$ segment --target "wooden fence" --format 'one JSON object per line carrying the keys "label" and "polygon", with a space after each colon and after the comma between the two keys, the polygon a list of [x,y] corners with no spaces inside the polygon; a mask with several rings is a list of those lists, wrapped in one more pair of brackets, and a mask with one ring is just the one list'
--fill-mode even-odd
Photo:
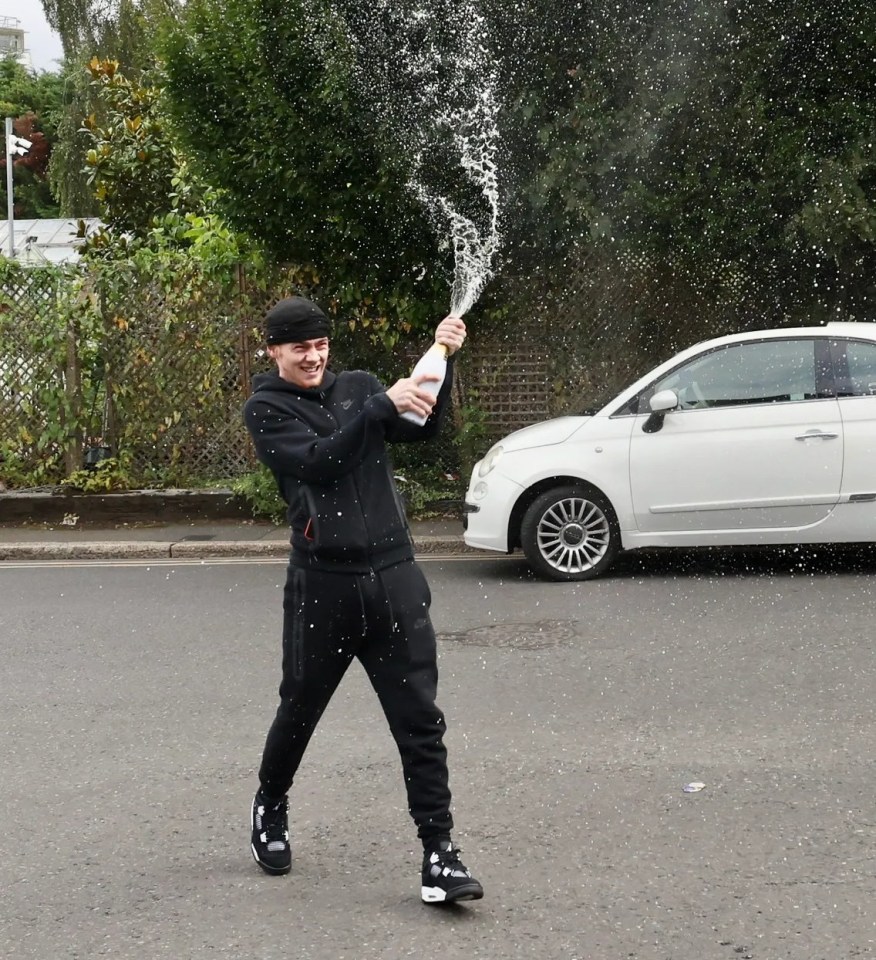
{"label": "wooden fence", "polygon": [[[240,416],[252,372],[268,368],[259,331],[264,312],[280,296],[290,292],[281,278],[269,294],[249,289],[243,271],[230,287],[205,278],[186,278],[186,299],[137,272],[107,285],[100,274],[36,270],[20,272],[0,292],[0,474],[11,487],[24,475],[55,483],[104,451],[124,457],[131,480],[142,486],[181,485],[236,477],[250,469],[255,461]],[[759,303],[743,278],[729,269],[712,279],[709,296],[663,264],[607,254],[582,257],[564,275],[502,280],[492,289],[492,301],[508,306],[501,327],[485,327],[475,314],[469,318],[470,338],[459,359],[455,407],[455,428],[427,454],[450,471],[461,472],[496,439],[512,430],[552,416],[578,411],[613,392],[654,363],[706,336],[782,322]],[[360,365],[361,342],[348,335],[338,340],[335,356],[342,366]],[[412,343],[399,350],[394,375],[401,376],[424,344]]]}

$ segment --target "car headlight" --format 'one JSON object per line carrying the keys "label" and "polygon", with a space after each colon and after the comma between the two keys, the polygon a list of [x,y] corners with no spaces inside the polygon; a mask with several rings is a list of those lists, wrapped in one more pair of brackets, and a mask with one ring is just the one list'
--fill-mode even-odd
{"label": "car headlight", "polygon": [[478,469],[478,475],[483,478],[490,473],[494,468],[503,454],[504,450],[501,445],[496,445],[489,450],[486,456],[482,460]]}

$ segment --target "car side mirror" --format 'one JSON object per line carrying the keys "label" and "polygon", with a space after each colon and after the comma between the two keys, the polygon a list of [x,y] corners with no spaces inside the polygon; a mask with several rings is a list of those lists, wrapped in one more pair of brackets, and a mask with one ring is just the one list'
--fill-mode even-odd
{"label": "car side mirror", "polygon": [[678,393],[671,389],[667,389],[656,392],[649,400],[649,406],[652,412],[642,427],[644,433],[656,433],[662,428],[666,413],[678,407],[679,403]]}

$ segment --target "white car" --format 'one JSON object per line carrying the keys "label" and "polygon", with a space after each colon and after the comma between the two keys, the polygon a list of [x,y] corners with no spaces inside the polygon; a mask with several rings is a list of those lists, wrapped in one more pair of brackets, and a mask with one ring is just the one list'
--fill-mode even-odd
{"label": "white car", "polygon": [[592,415],[562,417],[516,431],[498,443],[474,467],[466,497],[465,542],[472,547],[508,553],[521,546],[535,573],[552,580],[585,580],[605,572],[620,551],[648,547],[876,542],[876,322],[759,331],[722,337],[695,345],[652,370]]}

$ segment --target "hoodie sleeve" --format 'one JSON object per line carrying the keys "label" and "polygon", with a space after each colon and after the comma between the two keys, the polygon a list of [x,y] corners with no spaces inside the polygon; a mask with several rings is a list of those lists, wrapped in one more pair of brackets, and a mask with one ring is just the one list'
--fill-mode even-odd
{"label": "hoodie sleeve", "polygon": [[383,392],[368,397],[358,415],[328,436],[321,436],[302,420],[273,404],[269,395],[254,393],[244,407],[244,418],[260,461],[277,474],[285,474],[307,483],[322,483],[334,481],[349,473],[361,463],[374,443],[383,441],[387,422],[396,416],[394,406]]}
{"label": "hoodie sleeve", "polygon": [[455,357],[448,358],[445,378],[438,393],[435,404],[429,417],[422,426],[412,422],[397,414],[394,419],[388,420],[386,428],[386,440],[393,442],[413,442],[431,439],[439,433],[450,399],[453,381],[454,365]]}

